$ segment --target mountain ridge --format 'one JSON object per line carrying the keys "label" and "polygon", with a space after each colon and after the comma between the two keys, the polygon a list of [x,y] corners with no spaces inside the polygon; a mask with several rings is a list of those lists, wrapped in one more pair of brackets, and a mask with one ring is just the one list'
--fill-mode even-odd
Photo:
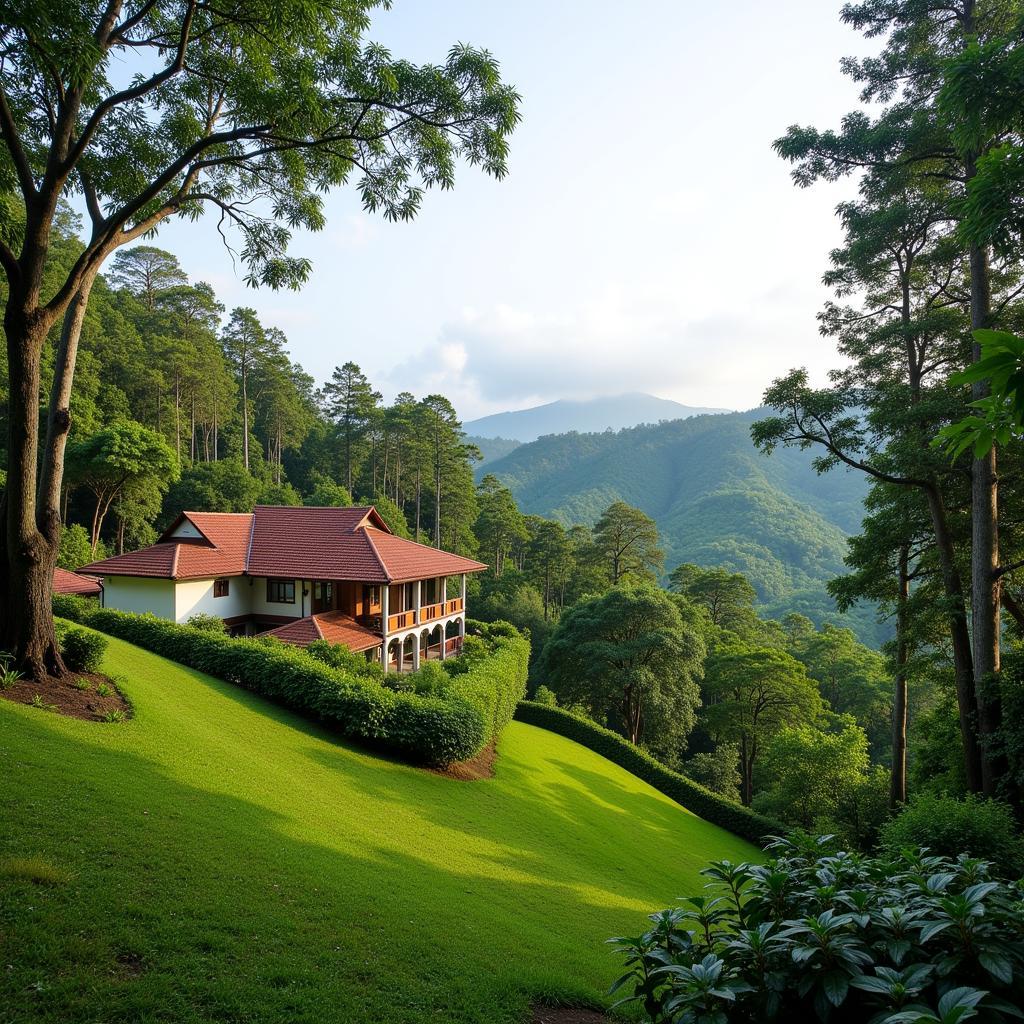
{"label": "mountain ridge", "polygon": [[641,392],[630,392],[618,395],[602,396],[590,399],[562,399],[526,409],[501,412],[466,422],[462,426],[467,435],[486,439],[502,439],[527,443],[549,434],[601,432],[695,416],[726,413],[731,410],[690,406]]}

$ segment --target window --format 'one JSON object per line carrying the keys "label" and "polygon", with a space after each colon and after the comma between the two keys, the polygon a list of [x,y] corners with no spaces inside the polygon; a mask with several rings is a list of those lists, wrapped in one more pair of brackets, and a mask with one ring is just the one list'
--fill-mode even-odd
{"label": "window", "polygon": [[295,604],[295,581],[282,579],[267,579],[267,599],[268,603],[276,603]]}
{"label": "window", "polygon": [[229,595],[229,579],[218,579],[214,581],[213,594],[214,598],[225,597]]}

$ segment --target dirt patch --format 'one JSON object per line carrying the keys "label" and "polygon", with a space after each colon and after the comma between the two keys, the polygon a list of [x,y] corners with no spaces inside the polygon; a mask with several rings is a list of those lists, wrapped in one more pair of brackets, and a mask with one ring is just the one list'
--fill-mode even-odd
{"label": "dirt patch", "polygon": [[532,1013],[530,1024],[609,1024],[609,1018],[600,1012],[591,1009],[567,1007],[554,1007],[535,1004],[531,1007]]}
{"label": "dirt patch", "polygon": [[48,677],[41,679],[23,679],[0,691],[0,697],[11,701],[35,706],[64,715],[90,721],[110,721],[131,716],[131,706],[112,680],[105,675],[88,673],[71,673],[64,677]]}
{"label": "dirt patch", "polygon": [[428,769],[434,773],[442,776],[460,781],[475,781],[495,777],[496,747],[493,741],[473,758],[462,762],[455,763],[443,769]]}

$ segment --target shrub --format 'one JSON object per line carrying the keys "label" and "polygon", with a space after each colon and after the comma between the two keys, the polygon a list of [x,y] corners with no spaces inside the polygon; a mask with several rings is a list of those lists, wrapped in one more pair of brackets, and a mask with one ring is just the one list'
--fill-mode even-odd
{"label": "shrub", "polygon": [[57,632],[58,643],[66,666],[72,671],[81,672],[97,672],[109,642],[104,637],[92,631],[76,626],[61,625]]}
{"label": "shrub", "polygon": [[92,689],[92,685],[91,681],[85,678],[79,678],[72,684],[78,691],[88,691]]}
{"label": "shrub", "polygon": [[553,691],[543,684],[539,684],[531,699],[533,702],[544,706],[553,707],[557,706],[557,698]]}
{"label": "shrub", "polygon": [[1024,887],[991,880],[986,862],[908,854],[895,858],[867,858],[830,848],[831,838],[800,837],[770,843],[771,858],[765,865],[714,863],[702,872],[710,880],[704,893],[681,901],[681,906],[649,916],[654,926],[640,937],[611,939],[630,969],[614,985],[631,992],[624,1001],[640,1001],[653,1024],[684,1021],[747,1024],[776,1021],[808,1021],[953,1024],[974,1017],[991,1022],[1018,1019],[1024,998]]}
{"label": "shrub", "polygon": [[364,654],[354,652],[339,644],[333,644],[326,640],[321,639],[313,642],[306,647],[306,653],[333,668],[340,669],[358,677],[381,680],[385,674],[383,668],[378,662],[368,661]]}
{"label": "shrub", "polygon": [[421,695],[437,695],[446,691],[451,684],[451,678],[439,661],[425,661],[416,672],[407,677],[412,686],[414,692]]}
{"label": "shrub", "polygon": [[295,647],[209,633],[154,617],[100,609],[89,619],[93,627],[325,721],[343,735],[388,747],[417,762],[441,766],[472,757],[506,724],[525,689],[529,644],[522,636],[483,633],[482,643],[489,646],[490,655],[454,679],[442,696],[426,696],[393,692],[375,681],[331,666]]}
{"label": "shrub", "polygon": [[99,683],[96,688],[96,692],[99,697],[108,697],[112,695],[113,691],[111,687],[105,683]]}
{"label": "shrub", "polygon": [[1019,877],[1024,871],[1024,842],[1017,831],[1012,811],[1007,805],[973,796],[962,799],[923,794],[910,802],[897,816],[882,827],[880,841],[882,848],[892,853],[908,848],[926,847],[932,855],[955,856],[961,853],[991,861],[999,873],[1007,877]]}
{"label": "shrub", "polygon": [[54,616],[78,623],[84,623],[92,613],[99,607],[95,600],[78,595],[68,594],[60,594],[54,593],[52,597],[52,611]]}
{"label": "shrub", "polygon": [[736,744],[726,743],[719,743],[713,752],[700,752],[686,759],[680,766],[680,771],[694,782],[736,804],[740,801],[740,789],[741,777],[738,767],[739,752]]}
{"label": "shrub", "polygon": [[770,837],[785,832],[785,826],[728,800],[667,767],[619,735],[569,711],[524,701],[517,708],[515,717],[519,720],[560,734],[598,753],[629,771],[695,814],[743,838],[759,843]]}
{"label": "shrub", "polygon": [[192,627],[201,631],[217,634],[226,634],[227,631],[223,619],[218,616],[207,613],[195,613],[187,619],[187,624]]}

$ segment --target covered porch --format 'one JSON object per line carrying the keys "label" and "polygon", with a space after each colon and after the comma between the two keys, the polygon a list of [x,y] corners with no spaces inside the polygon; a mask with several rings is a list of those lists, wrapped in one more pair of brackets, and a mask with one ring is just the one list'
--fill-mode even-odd
{"label": "covered porch", "polygon": [[461,654],[465,632],[465,618],[461,615],[436,623],[428,627],[404,632],[388,639],[387,650],[386,671],[400,674],[417,671],[424,662],[432,660],[442,661]]}

